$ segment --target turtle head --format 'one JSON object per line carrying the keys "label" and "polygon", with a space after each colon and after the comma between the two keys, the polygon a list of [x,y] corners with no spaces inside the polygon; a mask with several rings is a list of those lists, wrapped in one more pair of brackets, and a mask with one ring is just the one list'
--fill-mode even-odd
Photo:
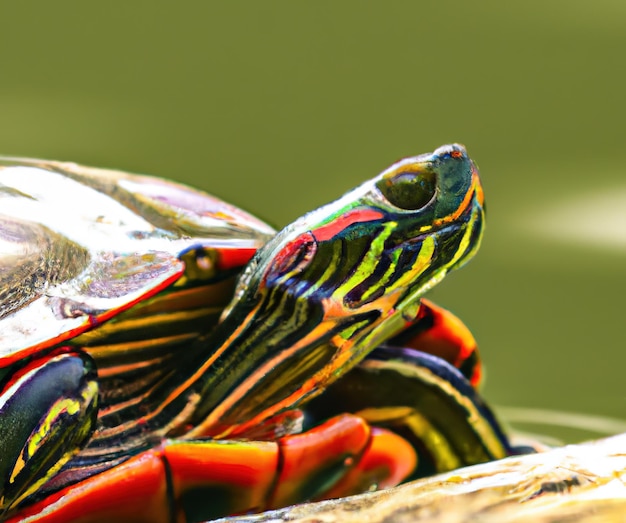
{"label": "turtle head", "polygon": [[278,412],[299,405],[354,366],[374,348],[399,331],[417,315],[422,296],[450,270],[461,265],[477,250],[483,229],[483,194],[476,167],[462,145],[447,145],[431,153],[400,160],[376,177],[351,191],[338,200],[305,215],[279,233],[259,251],[242,276],[237,293],[216,333],[217,349],[211,388],[205,391],[213,400],[209,418],[219,423],[218,434],[226,426],[241,426],[230,433],[238,433]]}
{"label": "turtle head", "polygon": [[442,146],[432,153],[400,160],[375,178],[364,183],[338,200],[304,216],[282,231],[258,253],[256,264],[242,280],[242,285],[250,296],[265,292],[287,294],[294,299],[321,303],[328,313],[348,317],[366,311],[378,311],[382,330],[391,333],[394,325],[388,317],[399,312],[407,319],[413,319],[415,307],[424,293],[443,278],[448,271],[461,265],[473,255],[480,244],[484,218],[484,199],[477,169],[462,145]]}

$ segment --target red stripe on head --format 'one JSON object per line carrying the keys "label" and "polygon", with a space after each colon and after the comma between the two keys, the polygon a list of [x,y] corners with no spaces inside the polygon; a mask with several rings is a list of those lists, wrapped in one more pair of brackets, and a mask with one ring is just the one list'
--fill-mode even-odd
{"label": "red stripe on head", "polygon": [[370,209],[364,210],[354,210],[347,213],[325,225],[313,230],[312,233],[317,241],[325,241],[330,239],[349,226],[353,224],[373,221],[378,220],[384,217],[384,215],[381,211]]}

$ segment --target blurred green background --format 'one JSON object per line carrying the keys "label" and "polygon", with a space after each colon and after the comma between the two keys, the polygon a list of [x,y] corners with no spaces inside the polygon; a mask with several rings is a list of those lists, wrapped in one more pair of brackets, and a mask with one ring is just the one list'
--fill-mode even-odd
{"label": "blurred green background", "polygon": [[[0,8],[0,153],[59,159],[160,175],[196,185],[237,204],[280,226],[375,174],[400,157],[420,153],[452,141],[464,142],[481,168],[488,202],[488,224],[484,245],[476,260],[435,289],[432,298],[459,314],[476,333],[489,371],[484,393],[493,403],[626,418],[624,287],[626,279],[626,171],[624,167],[626,3],[620,0],[501,2],[424,1],[416,2],[321,1],[311,2],[112,1],[98,2],[3,2]],[[555,433],[569,440],[588,435],[559,429]]]}

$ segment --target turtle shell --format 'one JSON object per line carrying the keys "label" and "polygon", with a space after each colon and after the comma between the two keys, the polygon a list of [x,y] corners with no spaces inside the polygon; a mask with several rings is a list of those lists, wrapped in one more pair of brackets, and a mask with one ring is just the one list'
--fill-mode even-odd
{"label": "turtle shell", "polygon": [[81,346],[99,345],[104,358],[122,332],[128,349],[128,339],[154,339],[157,321],[149,322],[154,327],[148,335],[145,320],[140,330],[144,334],[132,335],[127,320],[104,330],[101,323],[140,303],[124,314],[135,319],[187,309],[196,311],[174,322],[180,331],[193,329],[189,326],[202,316],[203,329],[210,329],[207,315],[216,321],[222,309],[232,298],[235,276],[255,252],[275,232],[270,226],[238,208],[200,191],[156,178],[59,162],[3,158],[0,162],[0,367],[60,344],[70,343],[82,332]]}

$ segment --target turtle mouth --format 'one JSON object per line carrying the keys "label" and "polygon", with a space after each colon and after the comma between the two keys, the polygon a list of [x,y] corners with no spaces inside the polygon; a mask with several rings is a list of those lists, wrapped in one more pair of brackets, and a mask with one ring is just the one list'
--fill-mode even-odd
{"label": "turtle mouth", "polygon": [[[449,238],[455,236],[459,237],[458,246],[446,268],[446,271],[462,266],[469,261],[480,247],[485,223],[485,203],[484,194],[477,169],[472,161],[472,178],[470,188],[457,212],[450,216],[435,233],[440,238]],[[442,243],[446,244],[445,239]]]}

